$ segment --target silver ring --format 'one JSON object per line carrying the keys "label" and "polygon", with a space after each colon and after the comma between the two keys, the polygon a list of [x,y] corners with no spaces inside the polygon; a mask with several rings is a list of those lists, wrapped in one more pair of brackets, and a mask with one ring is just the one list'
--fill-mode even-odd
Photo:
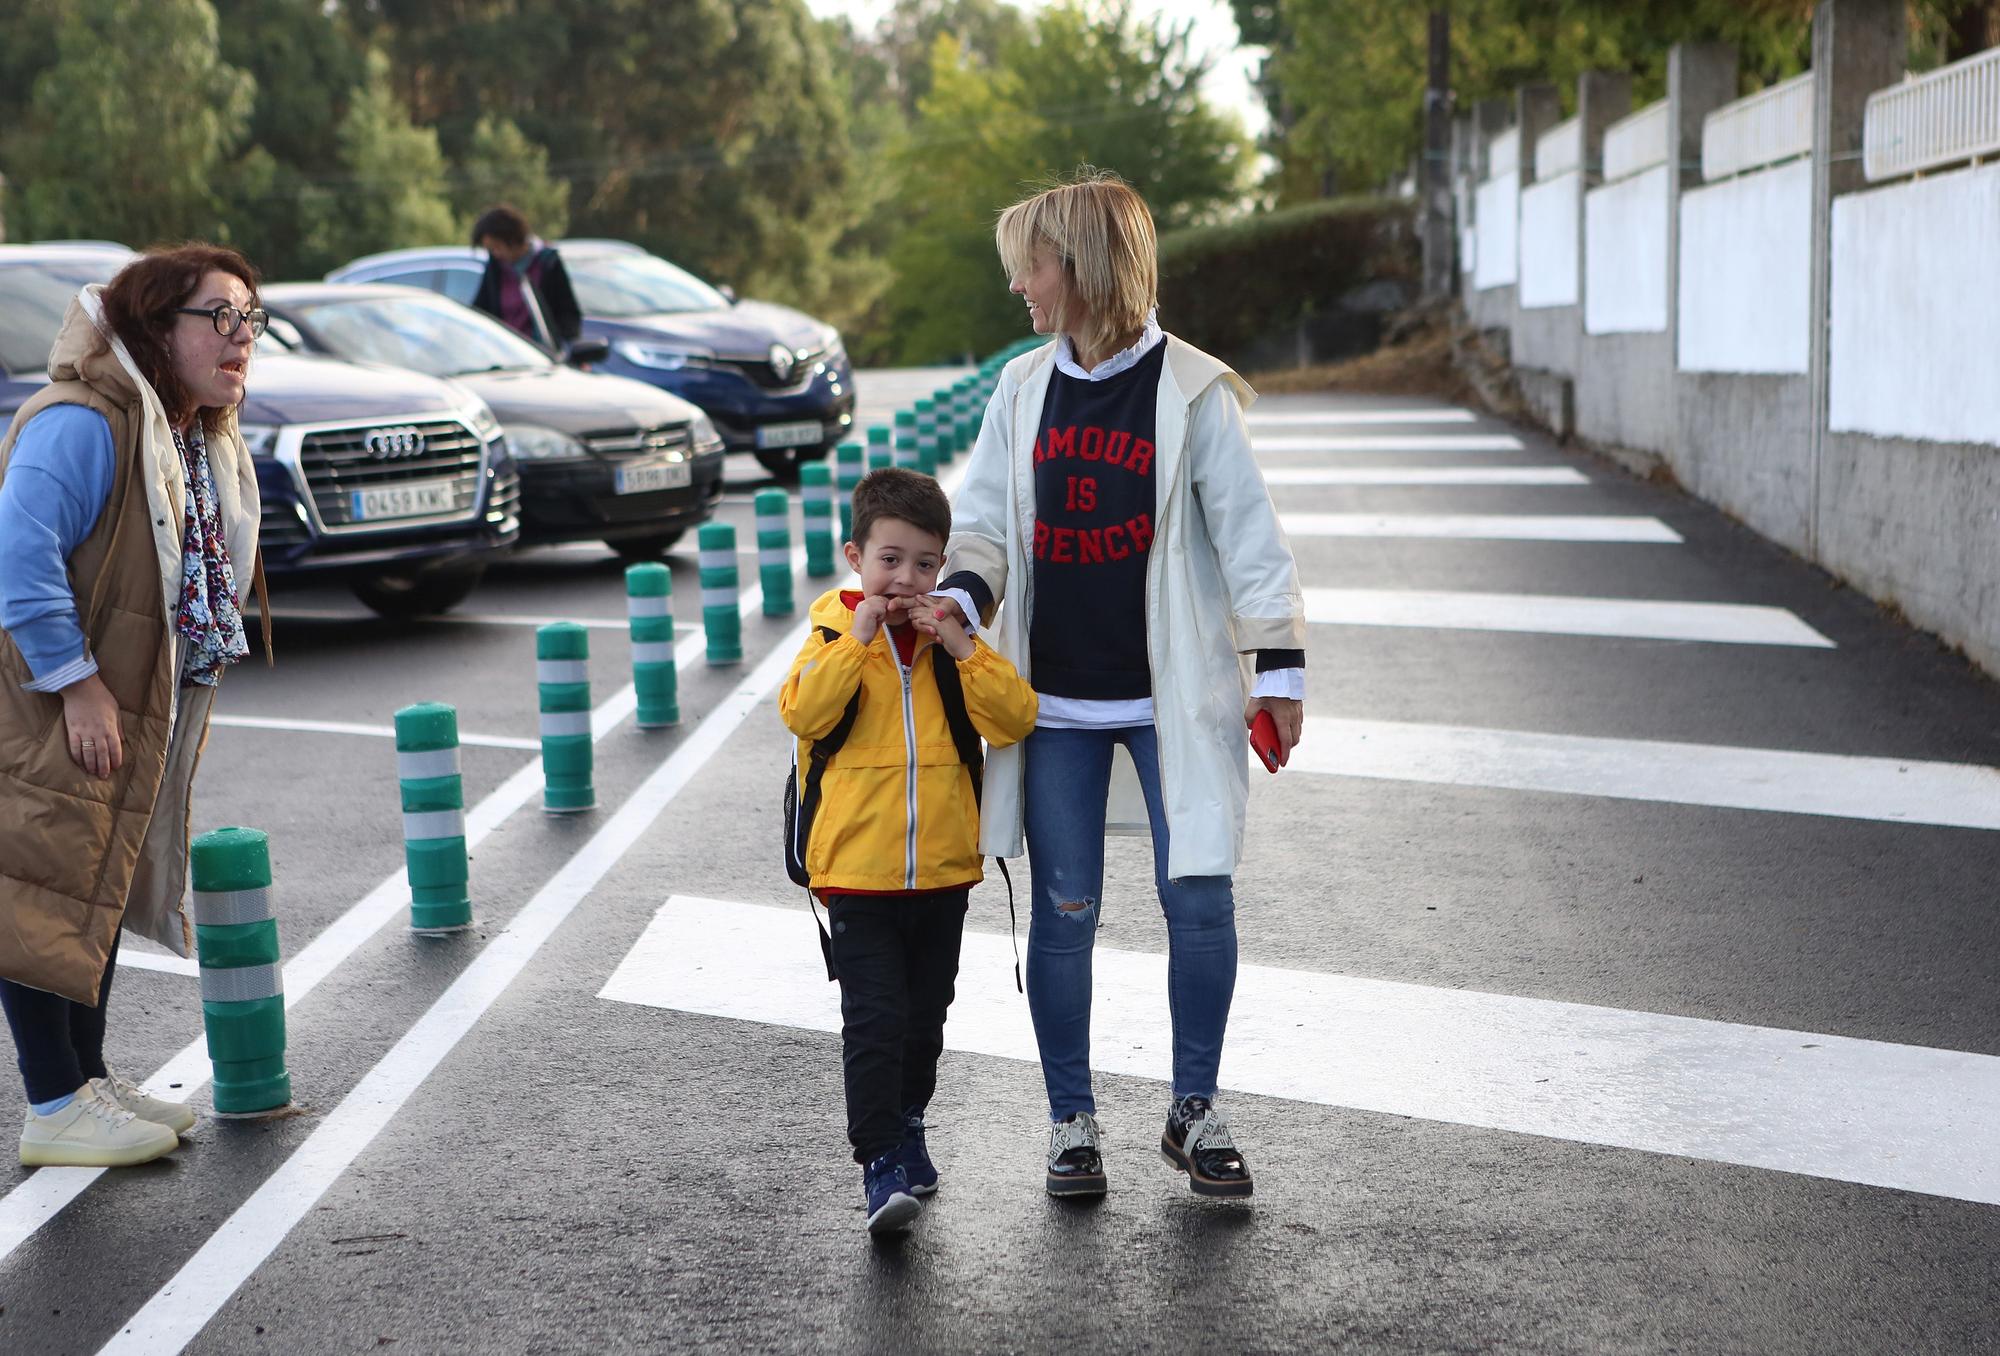
{"label": "silver ring", "polygon": [[86,748],[95,747],[95,741],[90,739],[85,739],[81,741],[81,746]]}

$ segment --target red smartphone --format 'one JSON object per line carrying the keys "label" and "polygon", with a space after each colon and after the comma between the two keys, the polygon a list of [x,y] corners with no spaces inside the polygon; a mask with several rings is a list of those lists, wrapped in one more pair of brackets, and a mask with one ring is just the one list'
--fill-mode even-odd
{"label": "red smartphone", "polygon": [[1287,762],[1287,757],[1280,744],[1274,720],[1269,710],[1260,710],[1254,719],[1250,732],[1250,744],[1269,771],[1274,774]]}

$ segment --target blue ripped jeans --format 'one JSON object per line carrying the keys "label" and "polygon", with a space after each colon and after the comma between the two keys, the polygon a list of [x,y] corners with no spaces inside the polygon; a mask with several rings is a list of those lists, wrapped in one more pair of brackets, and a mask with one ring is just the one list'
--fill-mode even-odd
{"label": "blue ripped jeans", "polygon": [[1222,1046],[1238,968],[1232,885],[1230,876],[1167,878],[1168,833],[1160,785],[1157,731],[1150,725],[1097,730],[1038,728],[1025,741],[1025,827],[1033,881],[1026,985],[1053,1121],[1096,1110],[1090,1079],[1089,1050],[1093,949],[1101,905],[1106,809],[1114,745],[1125,744],[1138,770],[1152,830],[1156,888],[1169,930],[1168,994],[1173,1040],[1173,1095],[1215,1097]]}

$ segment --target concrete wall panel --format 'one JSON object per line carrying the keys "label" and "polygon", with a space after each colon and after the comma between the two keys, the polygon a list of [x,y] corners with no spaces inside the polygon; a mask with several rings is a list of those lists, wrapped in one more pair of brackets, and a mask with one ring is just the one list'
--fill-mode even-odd
{"label": "concrete wall panel", "polygon": [[1683,193],[1681,200],[1678,363],[1683,371],[1766,374],[1807,373],[1810,347],[1812,163],[1803,160]]}
{"label": "concrete wall panel", "polygon": [[1579,302],[1579,202],[1581,174],[1571,171],[1525,189],[1520,196],[1519,295],[1523,310],[1573,306]]}
{"label": "concrete wall panel", "polygon": [[1474,273],[1474,286],[1479,289],[1514,285],[1517,280],[1518,213],[1520,192],[1518,182],[1511,175],[1481,183],[1476,193],[1476,223],[1478,234]]}
{"label": "concrete wall panel", "polygon": [[2000,166],[1987,166],[1838,198],[1833,205],[1829,397],[1831,429],[1950,443],[2000,443],[2000,383],[1994,377],[1994,355],[2000,351],[2000,252],[1990,246],[2000,238]]}
{"label": "concrete wall panel", "polygon": [[1668,325],[1668,255],[1669,167],[1662,165],[1621,182],[1589,191],[1586,197],[1585,286],[1585,329],[1592,335],[1623,333],[1665,333]]}

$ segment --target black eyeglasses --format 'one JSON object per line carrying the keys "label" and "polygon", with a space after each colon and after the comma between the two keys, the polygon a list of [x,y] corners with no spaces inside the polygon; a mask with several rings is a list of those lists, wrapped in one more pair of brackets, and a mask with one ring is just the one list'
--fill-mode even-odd
{"label": "black eyeglasses", "polygon": [[268,313],[261,308],[243,311],[227,303],[210,309],[182,307],[177,309],[178,314],[196,315],[208,317],[219,335],[226,337],[231,336],[247,321],[250,325],[253,338],[260,338],[265,334],[269,319]]}

